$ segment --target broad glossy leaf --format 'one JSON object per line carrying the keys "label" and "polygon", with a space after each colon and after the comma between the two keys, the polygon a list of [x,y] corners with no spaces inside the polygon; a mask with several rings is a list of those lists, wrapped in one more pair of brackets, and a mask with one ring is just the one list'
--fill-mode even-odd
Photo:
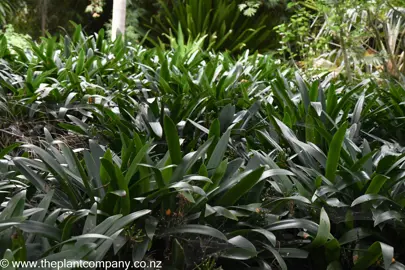
{"label": "broad glossy leaf", "polygon": [[268,245],[264,244],[264,248],[271,252],[277,261],[279,265],[279,266],[282,270],[286,270],[288,269],[286,264],[284,260],[276,249]]}
{"label": "broad glossy leaf", "polygon": [[227,241],[226,237],[223,233],[216,229],[205,225],[189,224],[190,225],[185,225],[167,229],[165,233],[168,235],[173,234],[181,234],[186,233],[195,234],[199,234],[220,239],[221,240]]}
{"label": "broad glossy leaf", "polygon": [[151,213],[151,210],[145,209],[146,210],[141,210],[122,217],[116,221],[114,223],[111,227],[107,232],[106,234],[110,236],[110,235],[123,228],[135,220],[145,216]]}
{"label": "broad glossy leaf", "polygon": [[[293,229],[306,229],[309,233],[314,234],[314,235],[318,233],[318,229],[319,225],[309,220],[303,219],[285,219],[287,220],[277,221],[266,227],[267,230],[272,231],[282,230]],[[327,239],[333,239],[333,235],[329,234]]]}
{"label": "broad glossy leaf", "polygon": [[27,165],[25,161],[27,159],[18,157],[14,159],[14,163],[19,170],[27,179],[29,181],[39,190],[45,192],[46,190],[46,184],[45,180],[36,173],[29,167]]}
{"label": "broad glossy leaf", "polygon": [[308,108],[310,104],[309,90],[306,84],[302,78],[298,71],[296,71],[295,74],[296,82],[297,80],[299,90],[304,104],[305,111],[308,112]]}
{"label": "broad glossy leaf", "polygon": [[128,184],[133,176],[136,172],[138,168],[139,165],[144,158],[149,149],[149,145],[150,146],[148,143],[142,146],[142,147],[137,153],[135,157],[128,168],[128,170],[125,175],[125,182]]}
{"label": "broad glossy leaf", "polygon": [[385,183],[389,178],[383,175],[377,174],[371,180],[371,182],[369,186],[366,191],[366,194],[377,194],[381,191],[380,190]]}
{"label": "broad glossy leaf", "polygon": [[344,234],[343,234],[339,240],[340,245],[344,245],[348,243],[355,242],[356,242],[362,239],[371,235],[371,233],[367,231],[363,228],[359,227],[360,228],[355,228],[349,231],[348,231]]}
{"label": "broad glossy leaf", "polygon": [[0,159],[1,159],[6,155],[8,154],[16,148],[20,146],[22,144],[20,143],[14,143],[6,147],[0,151]]}
{"label": "broad glossy leaf", "polygon": [[328,265],[326,270],[341,270],[343,269],[340,262],[338,261],[334,261],[329,264]]}
{"label": "broad glossy leaf", "polygon": [[232,122],[234,118],[235,111],[235,107],[230,104],[228,104],[222,109],[219,116],[220,126],[222,132],[228,129],[229,125],[231,125]]}
{"label": "broad glossy leaf", "polygon": [[158,223],[158,221],[155,217],[151,216],[147,218],[145,222],[145,230],[147,235],[150,240],[153,240]]}
{"label": "broad glossy leaf", "polygon": [[117,165],[113,165],[110,160],[103,158],[101,160],[102,165],[107,171],[110,177],[112,184],[113,188],[114,186],[119,190],[112,190],[110,193],[118,195],[121,199],[120,200],[120,210],[119,212],[125,215],[130,213],[130,202],[128,184],[125,179]]}
{"label": "broad glossy leaf", "polygon": [[358,259],[353,268],[353,270],[367,269],[369,267],[375,263],[379,258],[382,255],[384,263],[384,269],[388,269],[392,262],[392,258],[394,257],[394,248],[384,243],[380,242],[374,242],[368,249],[366,253]]}
{"label": "broad glossy leaf", "polygon": [[231,206],[233,205],[245,194],[254,186],[255,186],[260,179],[264,171],[264,167],[261,167],[251,172],[244,177],[237,183],[227,191],[225,193],[219,200],[218,203],[220,205],[227,206]]}
{"label": "broad glossy leaf", "polygon": [[223,216],[229,219],[235,220],[237,221],[238,219],[232,212],[225,208],[220,206],[215,206],[213,207],[212,207],[215,211],[217,214],[218,215]]}
{"label": "broad glossy leaf", "polygon": [[375,194],[366,194],[357,198],[352,202],[351,207],[353,207],[359,204],[365,203],[366,202],[370,202],[376,200],[389,200],[389,199],[381,195]]}
{"label": "broad glossy leaf", "polygon": [[348,125],[346,121],[337,131],[333,137],[329,147],[328,156],[326,164],[326,170],[325,177],[331,181],[334,182],[340,158],[340,154],[345,136],[346,130]]}
{"label": "broad glossy leaf", "polygon": [[228,129],[222,136],[220,140],[218,142],[213,152],[209,161],[208,160],[207,168],[208,170],[212,169],[216,169],[220,164],[222,160],[227,149],[230,136],[231,132],[231,129]]}
{"label": "broad glossy leaf", "polygon": [[168,145],[169,150],[171,159],[174,164],[180,164],[181,160],[182,160],[182,156],[179,139],[177,130],[176,126],[170,118],[166,115],[164,117],[164,129],[166,141]]}
{"label": "broad glossy leaf", "polygon": [[252,233],[254,233],[258,235],[264,236],[272,245],[274,248],[276,245],[276,236],[271,232],[267,230],[263,229],[241,229],[243,230],[238,230],[230,233],[229,235],[233,236],[234,235],[249,235]]}
{"label": "broad glossy leaf", "polygon": [[38,234],[51,239],[59,241],[61,238],[61,232],[59,229],[44,223],[36,221],[26,220],[26,221],[16,226],[20,229],[25,232]]}
{"label": "broad glossy leaf", "polygon": [[196,152],[189,153],[183,157],[183,159],[181,163],[176,169],[174,172],[170,181],[171,183],[176,182],[181,180],[186,173],[195,163],[199,158],[203,157],[208,150],[209,147],[212,142],[213,138],[211,138],[208,140],[202,145],[200,147]]}
{"label": "broad glossy leaf", "polygon": [[93,243],[85,243],[85,244],[81,246],[78,248],[69,248],[69,249],[58,252],[45,257],[43,260],[54,261],[60,261],[67,260],[65,261],[72,260],[80,260],[82,259],[97,247],[97,245]]}
{"label": "broad glossy leaf", "polygon": [[257,252],[255,247],[250,241],[245,238],[241,236],[236,236],[228,240],[228,243],[243,249],[249,252],[250,253],[252,253],[252,256],[255,256]]}
{"label": "broad glossy leaf", "polygon": [[210,190],[211,191],[217,187],[220,183],[220,182],[223,178],[226,172],[228,164],[228,160],[226,159],[220,163],[218,167],[216,167],[214,174],[213,174],[211,179],[212,179],[211,183],[207,183],[204,187],[204,190],[207,194]]}
{"label": "broad glossy leaf", "polygon": [[132,260],[135,261],[142,261],[144,258],[148,248],[149,244],[151,240],[146,238],[141,242],[136,242],[134,245],[132,252]]}
{"label": "broad glossy leaf", "polygon": [[6,267],[4,263],[2,263],[2,266],[1,266],[3,270],[18,270],[13,266],[13,262],[16,261],[14,257],[14,256],[13,252],[9,249],[7,249],[4,254],[3,257],[3,259],[1,260],[0,261],[4,261],[5,259],[8,265]]}
{"label": "broad glossy leaf", "polygon": [[311,248],[314,248],[322,246],[329,240],[330,230],[330,224],[329,217],[323,207],[321,210],[320,219],[320,221],[317,234],[315,238],[311,244],[310,245]]}
{"label": "broad glossy leaf", "polygon": [[52,199],[54,194],[54,190],[50,190],[41,201],[38,205],[38,208],[42,209],[42,211],[35,214],[31,216],[30,220],[34,221],[43,222],[44,220],[50,205]]}
{"label": "broad glossy leaf", "polygon": [[90,232],[96,227],[97,221],[97,203],[94,203],[90,210],[89,214],[87,216],[83,229],[82,234],[86,234]]}
{"label": "broad glossy leaf", "polygon": [[392,210],[388,211],[386,211],[377,215],[374,219],[374,226],[378,226],[380,224],[389,220],[396,219],[394,220],[400,221],[405,218],[405,215],[399,212]]}
{"label": "broad glossy leaf", "polygon": [[26,191],[24,190],[19,192],[10,199],[7,203],[5,207],[0,214],[0,221],[6,221],[14,217],[21,217],[24,209],[24,205],[26,197]]}

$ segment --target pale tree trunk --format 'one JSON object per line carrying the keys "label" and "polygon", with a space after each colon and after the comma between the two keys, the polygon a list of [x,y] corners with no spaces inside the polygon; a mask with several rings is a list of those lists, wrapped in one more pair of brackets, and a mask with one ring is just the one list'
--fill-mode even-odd
{"label": "pale tree trunk", "polygon": [[116,38],[119,32],[123,34],[125,33],[125,29],[126,9],[126,0],[114,0],[113,5],[113,9],[112,30],[112,40],[114,41]]}

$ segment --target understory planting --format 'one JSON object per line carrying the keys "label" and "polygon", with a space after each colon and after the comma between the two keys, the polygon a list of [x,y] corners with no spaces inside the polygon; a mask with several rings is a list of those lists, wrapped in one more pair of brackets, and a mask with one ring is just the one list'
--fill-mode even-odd
{"label": "understory planting", "polygon": [[89,37],[78,25],[72,36],[43,38],[40,43],[31,42],[26,49],[9,45],[5,36],[0,37],[0,256],[10,261],[67,260],[111,261],[162,261],[163,269],[405,269],[405,121],[405,86],[402,80],[375,76],[363,79],[354,76],[349,83],[342,75],[329,72],[313,77],[275,61],[272,56],[246,51],[238,55],[201,49],[210,42],[203,36],[184,38],[180,27],[176,38],[170,36],[170,48],[147,48],[126,43],[120,37],[114,42],[108,41],[103,30]]}

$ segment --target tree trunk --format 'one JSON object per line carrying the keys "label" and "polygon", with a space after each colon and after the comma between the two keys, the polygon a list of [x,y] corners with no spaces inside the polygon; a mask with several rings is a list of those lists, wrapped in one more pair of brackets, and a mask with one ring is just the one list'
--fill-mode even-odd
{"label": "tree trunk", "polygon": [[113,5],[113,9],[112,30],[112,40],[114,41],[119,33],[123,34],[125,33],[125,29],[126,9],[126,0],[114,0]]}
{"label": "tree trunk", "polygon": [[41,3],[41,26],[42,36],[45,36],[47,29],[47,22],[48,4],[48,0],[42,0]]}

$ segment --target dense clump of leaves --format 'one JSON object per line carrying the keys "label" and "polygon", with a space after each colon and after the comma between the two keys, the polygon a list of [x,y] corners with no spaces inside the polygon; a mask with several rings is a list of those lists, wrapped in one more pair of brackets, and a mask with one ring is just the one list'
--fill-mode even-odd
{"label": "dense clump of leaves", "polygon": [[[102,31],[93,36],[85,36],[78,25],[73,36],[60,39],[44,38],[40,44],[31,43],[28,51],[1,49],[2,67],[0,74],[0,109],[2,138],[14,135],[14,140],[4,141],[0,155],[0,256],[12,260],[66,259],[105,260],[162,260],[165,266],[177,269],[221,269],[251,267],[291,269],[306,266],[316,269],[366,269],[370,267],[403,268],[404,240],[404,127],[401,121],[404,115],[404,87],[401,82],[361,80],[353,84],[326,74],[314,80],[308,80],[304,74],[276,65],[271,56],[245,53],[239,56],[202,50],[203,36],[196,43],[179,35],[170,39],[171,49],[131,46],[118,39],[113,43],[107,42]],[[2,36],[1,44],[8,41]]]}
{"label": "dense clump of leaves", "polygon": [[233,53],[240,52],[245,49],[265,51],[266,52],[275,48],[277,37],[272,29],[275,26],[280,23],[281,17],[270,15],[273,13],[284,14],[284,6],[280,0],[281,5],[268,6],[258,9],[261,5],[255,1],[233,1],[223,0],[215,1],[211,0],[203,1],[188,0],[176,1],[177,0],[164,1],[158,0],[158,7],[157,11],[142,18],[140,22],[138,31],[153,45],[170,43],[167,36],[181,37],[179,31],[181,30],[186,39],[196,40],[203,36],[207,36],[207,38],[202,44],[205,49],[219,51],[228,50]]}

